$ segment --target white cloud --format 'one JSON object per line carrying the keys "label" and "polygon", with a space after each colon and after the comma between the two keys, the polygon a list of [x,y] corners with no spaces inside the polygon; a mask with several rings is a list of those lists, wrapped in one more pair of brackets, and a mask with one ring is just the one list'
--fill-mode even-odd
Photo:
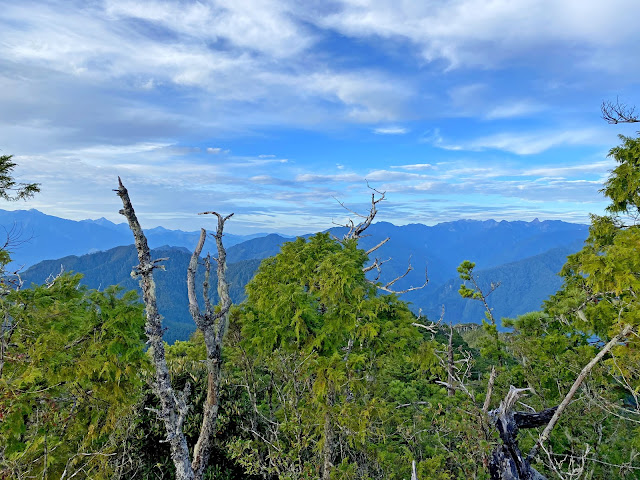
{"label": "white cloud", "polygon": [[295,176],[295,181],[299,183],[317,183],[340,182],[364,182],[364,177],[360,175],[352,173],[348,173],[331,175],[327,175],[308,173],[300,174]]}
{"label": "white cloud", "polygon": [[412,164],[402,165],[392,166],[389,168],[400,169],[408,170],[412,171],[429,170],[433,169],[433,165],[425,163],[422,163],[418,164]]}
{"label": "white cloud", "polygon": [[[140,208],[158,212],[154,218],[185,217],[194,209],[209,209],[212,196],[229,206],[251,204],[247,218],[272,222],[293,211],[320,218],[312,198],[352,194],[368,180],[381,183],[399,196],[407,194],[433,199],[434,194],[453,202],[451,192],[480,196],[485,192],[503,198],[593,198],[595,176],[605,174],[604,154],[580,163],[584,145],[595,151],[616,143],[616,131],[587,127],[584,105],[606,89],[628,86],[640,71],[637,49],[639,6],[636,0],[586,1],[429,0],[414,2],[343,0],[329,3],[288,0],[107,0],[100,2],[23,0],[4,4],[0,21],[0,90],[2,150],[17,154],[25,178],[43,182],[43,192],[33,206],[50,205],[53,212],[74,212],[82,218],[118,210],[112,182],[119,173],[139,192]],[[387,136],[385,144],[410,131],[402,125],[423,130],[438,124],[447,129],[446,140],[437,128],[426,133],[421,140],[443,149],[467,153],[463,162],[456,153],[436,151],[432,167],[406,136],[398,139],[400,159],[390,168],[387,152],[352,160],[331,151],[340,139],[350,149],[364,130],[349,125],[365,123],[368,131]],[[326,151],[305,153],[304,138],[294,148],[287,145],[292,129],[280,130],[282,126],[299,128],[302,136],[326,134]],[[569,166],[537,165],[542,159],[531,157],[556,147],[575,147]],[[279,151],[280,155],[234,155],[222,146],[248,138],[256,152]],[[498,151],[529,157],[506,164]],[[625,76],[607,77],[594,74],[626,67]],[[557,103],[571,104],[570,118]],[[462,117],[460,123],[451,127],[450,117]],[[548,108],[550,115],[531,117]],[[350,49],[354,38],[360,49]],[[582,105],[572,103],[579,95]]]}
{"label": "white cloud", "polygon": [[403,127],[395,126],[389,126],[385,127],[379,127],[374,129],[374,133],[384,135],[402,135],[407,134],[409,130]]}
{"label": "white cloud", "polygon": [[250,181],[254,182],[255,183],[268,184],[273,183],[275,179],[273,177],[266,175],[259,175],[251,177],[250,176]]}
{"label": "white cloud", "polygon": [[422,137],[422,141],[429,143],[441,149],[456,151],[481,151],[491,149],[500,150],[520,155],[529,155],[538,154],[553,148],[564,146],[589,145],[595,146],[600,145],[610,145],[615,143],[615,134],[600,128],[586,128],[563,130],[559,131],[555,130],[527,132],[503,132],[463,141],[446,141],[438,130]]}
{"label": "white cloud", "polygon": [[602,136],[600,130],[587,128],[557,132],[527,133],[505,133],[488,136],[476,139],[468,143],[467,148],[471,150],[496,149],[505,151],[521,155],[528,155],[541,153],[551,148],[566,145],[592,145],[602,143]]}
{"label": "white cloud", "polygon": [[407,39],[422,50],[423,57],[429,61],[445,59],[451,67],[496,66],[508,59],[518,59],[544,48],[554,48],[556,53],[573,49],[575,45],[583,45],[587,49],[580,52],[581,58],[605,50],[615,53],[619,50],[631,53],[637,33],[636,18],[640,16],[640,4],[634,0],[613,0],[609,2],[570,0],[559,2],[552,0],[523,0],[516,2],[505,0],[489,2],[482,0],[459,0],[440,2],[435,0],[419,2],[397,2],[390,0],[363,2],[359,0],[342,0],[340,9],[331,15],[317,19],[321,25],[335,29],[346,35],[357,37],[382,37],[388,39]]}
{"label": "white cloud", "polygon": [[209,154],[219,155],[220,154],[227,154],[231,151],[227,149],[223,149],[219,147],[208,147],[205,151]]}
{"label": "white cloud", "polygon": [[545,110],[545,106],[531,101],[522,100],[498,105],[488,111],[484,116],[488,119],[501,119],[519,117],[525,116]]}
{"label": "white cloud", "polygon": [[163,1],[145,0],[134,2],[127,0],[109,0],[107,4],[107,13],[117,18],[132,18],[144,20],[162,26],[172,32],[186,37],[215,41],[220,38],[224,38],[234,45],[278,57],[290,57],[308,48],[314,41],[313,37],[300,23],[295,21],[288,1],[280,0],[220,0],[214,3],[197,2],[193,3],[174,3]]}
{"label": "white cloud", "polygon": [[[566,176],[576,175],[580,175],[588,173],[595,173],[604,174],[610,170],[615,166],[615,161],[611,160],[607,160],[598,162],[578,165],[562,166],[543,166],[524,170],[520,175],[527,176],[541,176],[550,180],[554,177],[557,179],[561,179]],[[575,180],[578,181],[585,181],[583,180]]]}

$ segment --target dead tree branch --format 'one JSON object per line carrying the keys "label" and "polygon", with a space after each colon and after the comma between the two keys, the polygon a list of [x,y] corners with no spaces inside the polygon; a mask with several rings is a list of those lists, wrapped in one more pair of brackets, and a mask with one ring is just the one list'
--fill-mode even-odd
{"label": "dead tree branch", "polygon": [[[344,240],[351,239],[357,239],[361,238],[364,232],[371,224],[377,213],[377,206],[380,202],[384,201],[386,192],[381,192],[372,187],[367,183],[368,188],[374,192],[371,195],[371,205],[368,214],[364,215],[358,213],[345,206],[343,202],[337,200],[341,206],[358,217],[363,218],[363,220],[357,224],[350,218],[345,226],[350,229],[343,237]],[[378,198],[376,198],[376,194],[379,194]]]}
{"label": "dead tree branch", "polygon": [[145,329],[155,370],[154,392],[160,401],[160,409],[158,415],[164,424],[173,462],[176,468],[176,478],[180,480],[194,480],[194,473],[191,465],[187,443],[181,425],[184,418],[185,408],[182,401],[178,399],[172,387],[170,376],[166,362],[163,335],[162,320],[157,308],[156,289],[152,271],[159,266],[156,261],[152,261],[146,237],[139,223],[129,197],[127,190],[118,177],[119,187],[115,191],[122,201],[123,207],[119,213],[126,217],[134,237],[135,244],[138,254],[139,265],[136,269],[140,277],[140,284],[146,309],[146,322]]}
{"label": "dead tree branch", "polygon": [[[395,290],[391,288],[394,284],[400,280],[408,275],[413,269],[409,259],[407,270],[402,274],[396,277],[390,281],[383,285],[376,284],[377,288],[384,291],[389,293],[400,294],[406,293],[412,291],[421,289],[425,287],[429,282],[428,277],[428,272],[425,266],[425,282],[421,285],[416,287],[412,286],[406,289],[400,290]],[[371,266],[364,269],[365,272],[375,268],[378,270],[378,276],[371,282],[375,282],[379,279],[381,272],[380,266],[385,262],[380,263],[377,258]]]}
{"label": "dead tree branch", "polygon": [[635,107],[630,107],[625,104],[620,102],[618,98],[616,98],[616,102],[604,101],[602,102],[601,107],[602,118],[609,124],[629,123],[635,123],[640,122],[640,117],[635,112]]}
{"label": "dead tree branch", "polygon": [[615,346],[624,338],[632,332],[632,325],[625,325],[622,330],[607,343],[600,351],[582,370],[574,382],[568,393],[560,404],[536,443],[532,448],[528,455],[527,460],[530,461],[534,458],[540,448],[548,438],[557,421],[568,405],[586,377],[597,363]]}
{"label": "dead tree branch", "polygon": [[486,414],[488,411],[495,381],[497,374],[495,367],[496,366],[492,366],[492,368],[488,382],[486,395],[482,410]]}
{"label": "dead tree branch", "polygon": [[414,322],[410,325],[425,329],[426,330],[433,334],[437,334],[438,333],[438,329],[439,323],[433,323],[430,325],[426,325]]}
{"label": "dead tree branch", "polygon": [[[349,219],[346,224],[341,226],[349,229],[343,237],[343,241],[354,239],[357,240],[363,237],[364,232],[369,228],[378,212],[377,206],[380,202],[384,201],[386,192],[380,191],[370,186],[367,181],[367,187],[372,191],[369,211],[366,215],[358,213],[346,206],[342,201],[336,200],[343,208],[363,220],[356,224],[353,219]],[[394,284],[408,275],[413,269],[410,260],[406,271],[401,275],[382,285],[377,283],[381,274],[381,266],[389,260],[381,261],[376,257],[373,263],[362,269],[366,273],[375,269],[378,273],[375,279],[369,281],[379,289],[389,293],[397,294],[401,294],[424,288],[428,283],[427,269],[425,267],[425,281],[422,285],[401,290],[396,290],[392,288]],[[387,237],[365,252],[368,257],[388,242],[391,238]]]}
{"label": "dead tree branch", "polygon": [[223,337],[227,327],[231,301],[229,293],[229,285],[226,278],[226,251],[222,242],[224,224],[233,214],[224,217],[216,212],[205,212],[201,214],[212,214],[216,216],[218,221],[216,233],[212,235],[216,242],[218,257],[215,259],[217,263],[218,293],[220,300],[220,309],[216,313],[212,307],[209,297],[210,258],[208,254],[205,263],[205,280],[203,284],[203,292],[205,307],[204,313],[200,311],[195,290],[195,277],[198,265],[198,261],[206,239],[206,230],[202,229],[198,243],[192,255],[187,272],[187,281],[189,304],[189,310],[199,330],[203,333],[207,354],[206,364],[208,375],[207,397],[204,406],[203,418],[198,439],[194,449],[192,466],[196,480],[202,478],[211,453],[211,441],[214,435],[219,409]]}
{"label": "dead tree branch", "polygon": [[367,256],[377,250],[390,240],[390,237],[388,237],[386,238],[380,242],[375,246],[368,250],[367,250],[366,254]]}

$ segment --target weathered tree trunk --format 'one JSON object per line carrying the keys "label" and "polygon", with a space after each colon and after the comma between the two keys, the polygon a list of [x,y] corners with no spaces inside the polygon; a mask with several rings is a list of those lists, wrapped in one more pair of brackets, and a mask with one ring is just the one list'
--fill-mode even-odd
{"label": "weathered tree trunk", "polygon": [[547,424],[554,414],[557,407],[551,408],[538,413],[515,412],[512,410],[521,392],[529,389],[518,389],[511,387],[510,391],[501,403],[499,408],[489,413],[495,423],[502,442],[500,446],[493,451],[489,466],[490,475],[492,480],[544,480],[545,478],[531,466],[518,447],[517,435],[520,428],[532,428]]}
{"label": "weathered tree trunk", "polygon": [[146,309],[146,322],[145,329],[155,370],[155,381],[153,385],[153,389],[161,404],[158,416],[164,423],[172,459],[176,469],[176,480],[194,480],[194,474],[191,464],[186,440],[182,427],[187,411],[185,396],[177,396],[172,387],[169,373],[165,357],[165,351],[162,337],[163,333],[161,318],[157,308],[155,285],[152,272],[158,265],[159,260],[151,260],[150,252],[146,238],[136,216],[126,189],[119,178],[119,187],[116,191],[123,203],[123,209],[118,212],[126,217],[133,234],[138,255],[139,265],[133,269],[140,277],[140,284]]}
{"label": "weathered tree trunk", "polygon": [[198,328],[203,333],[207,356],[206,363],[208,375],[207,396],[203,409],[203,418],[198,439],[194,448],[192,466],[196,479],[201,479],[208,464],[211,452],[211,443],[214,436],[218,414],[221,377],[222,349],[223,337],[227,327],[231,301],[229,293],[229,286],[226,279],[226,252],[222,243],[224,224],[231,216],[224,217],[214,212],[206,212],[216,215],[218,219],[218,226],[214,236],[218,252],[217,263],[218,291],[221,307],[219,312],[215,313],[209,299],[210,256],[205,259],[205,280],[203,286],[203,292],[205,307],[204,314],[200,311],[195,290],[195,275],[197,270],[198,260],[203,248],[206,237],[206,232],[203,228],[198,243],[191,258],[187,273],[187,281],[190,312]]}
{"label": "weathered tree trunk", "polygon": [[448,387],[447,385],[448,396],[451,397],[455,396],[455,389],[454,385],[455,381],[454,372],[455,365],[454,363],[453,340],[453,328],[450,323],[450,329],[448,341],[448,348],[447,352],[448,356],[447,366],[448,372]]}
{"label": "weathered tree trunk", "polygon": [[416,463],[414,459],[412,462],[412,473],[411,480],[418,480],[416,468]]}
{"label": "weathered tree trunk", "polygon": [[[513,412],[512,410],[520,393],[528,389],[517,389],[512,386],[499,408],[488,413],[495,423],[502,441],[502,445],[494,450],[489,466],[491,480],[545,480],[545,477],[535,470],[530,464],[540,448],[549,437],[551,431],[581,385],[594,366],[616,345],[633,331],[631,325],[624,325],[619,333],[608,342],[588,364],[584,367],[561,403],[556,407],[550,408],[538,413]],[[519,428],[535,428],[543,425],[547,425],[526,458],[522,454],[518,447],[517,436]]]}

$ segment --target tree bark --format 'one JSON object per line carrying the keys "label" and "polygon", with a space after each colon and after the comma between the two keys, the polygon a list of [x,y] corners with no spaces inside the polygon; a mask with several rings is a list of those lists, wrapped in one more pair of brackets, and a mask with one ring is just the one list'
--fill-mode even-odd
{"label": "tree bark", "polygon": [[450,330],[448,340],[448,351],[447,349],[448,357],[447,365],[448,371],[448,387],[447,385],[448,396],[451,397],[455,396],[455,387],[453,386],[455,381],[454,372],[455,365],[454,363],[453,340],[453,328],[450,323]]}
{"label": "tree bark", "polygon": [[221,307],[219,312],[215,313],[211,307],[208,295],[210,268],[210,261],[208,255],[206,261],[205,281],[203,285],[203,292],[205,307],[205,313],[200,312],[195,289],[195,276],[197,271],[198,261],[206,239],[206,231],[202,229],[198,243],[192,255],[187,272],[187,280],[189,304],[189,310],[198,328],[203,334],[207,355],[206,363],[208,375],[207,380],[207,396],[203,409],[203,418],[198,439],[194,448],[192,466],[196,479],[201,479],[208,464],[211,452],[211,443],[215,433],[219,407],[222,355],[222,345],[223,337],[227,327],[231,302],[228,283],[226,279],[226,252],[222,243],[224,224],[231,216],[224,217],[214,212],[206,212],[216,215],[218,219],[218,225],[214,237],[218,252],[217,263],[218,291]]}
{"label": "tree bark", "polygon": [[532,467],[519,449],[517,438],[519,428],[530,428],[541,425],[552,417],[546,411],[536,414],[532,414],[521,412],[513,412],[513,408],[522,392],[529,389],[517,389],[512,386],[499,408],[490,412],[490,416],[495,422],[502,444],[493,451],[489,464],[489,471],[492,480],[546,480],[543,476]]}
{"label": "tree bark", "polygon": [[176,480],[194,480],[194,474],[191,464],[186,440],[182,427],[187,411],[184,397],[178,398],[173,390],[166,360],[163,339],[163,331],[161,318],[157,308],[155,284],[152,271],[158,267],[159,260],[151,260],[150,252],[146,238],[136,216],[126,188],[118,177],[119,187],[116,191],[123,203],[123,209],[118,212],[126,217],[134,237],[135,244],[138,254],[139,265],[134,268],[135,273],[140,276],[140,284],[146,309],[146,322],[145,329],[155,370],[155,381],[153,389],[161,404],[158,416],[164,423],[172,459],[176,469]]}

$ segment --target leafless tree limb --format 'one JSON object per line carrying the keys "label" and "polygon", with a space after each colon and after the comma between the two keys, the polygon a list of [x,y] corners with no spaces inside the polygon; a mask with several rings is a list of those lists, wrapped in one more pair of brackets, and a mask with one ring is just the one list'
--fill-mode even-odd
{"label": "leafless tree limb", "polygon": [[391,288],[395,283],[408,275],[413,269],[409,258],[409,263],[406,271],[401,275],[395,278],[383,285],[376,284],[377,288],[386,292],[397,294],[401,294],[416,290],[422,289],[427,285],[429,281],[427,268],[425,266],[425,281],[422,285],[415,287],[412,286],[406,289],[400,290],[395,290]]}
{"label": "leafless tree limb", "polygon": [[540,448],[548,438],[557,421],[568,405],[586,377],[597,363],[615,346],[624,338],[628,336],[632,331],[632,325],[625,325],[620,332],[609,341],[600,351],[582,370],[567,394],[556,410],[554,415],[545,428],[535,444],[530,451],[527,457],[529,462],[534,458]]}
{"label": "leafless tree limb", "polygon": [[370,265],[366,267],[363,268],[363,272],[366,273],[374,269],[376,269],[378,273],[376,277],[371,281],[375,282],[379,280],[381,273],[382,272],[380,267],[385,263],[386,263],[392,259],[382,260],[382,261],[377,258],[375,258],[374,262]]}
{"label": "leafless tree limb", "polygon": [[630,107],[625,104],[620,102],[617,97],[615,102],[605,101],[602,102],[601,107],[602,118],[609,124],[627,123],[635,123],[640,122],[640,117],[635,112],[635,107]]}
{"label": "leafless tree limb", "polygon": [[195,277],[198,265],[198,261],[206,239],[206,230],[201,228],[201,235],[191,258],[187,272],[187,280],[189,304],[189,309],[194,321],[203,334],[207,353],[206,361],[208,376],[208,387],[199,437],[194,449],[192,466],[196,480],[202,478],[210,456],[210,448],[218,416],[221,376],[222,352],[222,345],[223,337],[227,327],[229,311],[231,307],[231,301],[229,293],[229,285],[226,278],[226,251],[222,243],[224,224],[233,214],[223,216],[216,212],[204,212],[200,214],[211,214],[217,216],[217,226],[216,233],[212,235],[216,242],[218,256],[215,260],[217,264],[218,290],[220,301],[220,310],[216,313],[212,307],[209,297],[210,255],[205,258],[205,280],[203,284],[203,291],[205,306],[205,313],[201,312],[198,303],[195,288]]}
{"label": "leafless tree limb", "polygon": [[152,271],[159,266],[152,260],[146,237],[138,221],[127,191],[119,177],[118,179],[119,187],[115,191],[122,201],[124,207],[119,211],[127,220],[133,234],[138,255],[139,264],[136,270],[140,276],[140,284],[146,309],[146,321],[145,330],[151,349],[151,354],[155,370],[155,380],[153,387],[156,394],[160,401],[159,418],[163,421],[170,446],[172,460],[176,468],[176,478],[180,480],[191,480],[195,478],[189,457],[189,453],[185,435],[180,427],[181,408],[172,386],[165,355],[163,336],[162,320],[157,308],[156,289]]}
{"label": "leafless tree limb", "polygon": [[493,388],[497,374],[495,367],[496,366],[492,366],[492,368],[488,382],[486,395],[482,410],[486,414],[488,410],[490,403]]}
{"label": "leafless tree limb", "polygon": [[63,275],[64,271],[64,265],[61,264],[60,268],[60,272],[54,276],[53,273],[48,276],[45,280],[45,284],[47,288],[47,289],[51,289],[55,284],[58,279]]}
{"label": "leafless tree limb", "polygon": [[[348,231],[343,238],[344,240],[351,239],[357,239],[362,238],[363,233],[371,224],[377,213],[377,205],[381,202],[385,200],[385,192],[381,192],[370,186],[367,181],[368,188],[374,192],[371,195],[371,204],[369,212],[365,215],[356,212],[345,206],[343,202],[336,200],[341,206],[358,217],[363,218],[363,220],[357,224],[351,219],[344,226],[350,229]],[[379,196],[376,198],[376,193]]]}
{"label": "leafless tree limb", "polygon": [[417,401],[415,402],[407,403],[398,405],[397,404],[396,409],[403,408],[415,405],[429,405],[430,403],[431,402],[421,401]]}
{"label": "leafless tree limb", "polygon": [[366,254],[367,256],[377,250],[390,240],[390,237],[388,237],[386,238],[380,242],[375,246],[368,250],[367,250]]}
{"label": "leafless tree limb", "polygon": [[410,325],[420,328],[422,328],[434,334],[436,334],[438,329],[439,323],[432,323],[431,325],[427,325],[419,323],[414,322]]}
{"label": "leafless tree limb", "polygon": [[[543,444],[542,448],[547,457],[547,463],[561,480],[576,480],[582,477],[591,447],[587,443],[585,450],[581,456],[579,457],[568,455],[554,455],[550,447],[546,448]],[[568,466],[564,469],[567,471],[562,471],[563,464],[568,460]],[[561,457],[558,459],[553,457]]]}
{"label": "leafless tree limb", "polygon": [[[380,202],[384,201],[386,192],[380,191],[370,186],[367,181],[367,187],[372,191],[369,212],[365,215],[356,212],[348,207],[342,202],[336,199],[337,202],[345,209],[363,220],[357,224],[350,218],[346,224],[341,226],[348,228],[348,232],[343,236],[343,240],[358,239],[362,238],[363,234],[372,223],[378,211],[377,206]],[[389,260],[381,261],[376,257],[373,263],[362,269],[366,273],[375,269],[378,273],[375,279],[369,281],[379,289],[389,293],[397,294],[401,294],[424,288],[428,283],[427,269],[425,267],[425,282],[421,286],[408,288],[403,290],[396,290],[392,288],[394,284],[409,274],[413,269],[409,259],[408,269],[405,273],[391,280],[383,285],[377,283],[381,274],[381,266]],[[387,237],[371,248],[366,251],[367,256],[373,253],[379,249],[391,239]]]}

